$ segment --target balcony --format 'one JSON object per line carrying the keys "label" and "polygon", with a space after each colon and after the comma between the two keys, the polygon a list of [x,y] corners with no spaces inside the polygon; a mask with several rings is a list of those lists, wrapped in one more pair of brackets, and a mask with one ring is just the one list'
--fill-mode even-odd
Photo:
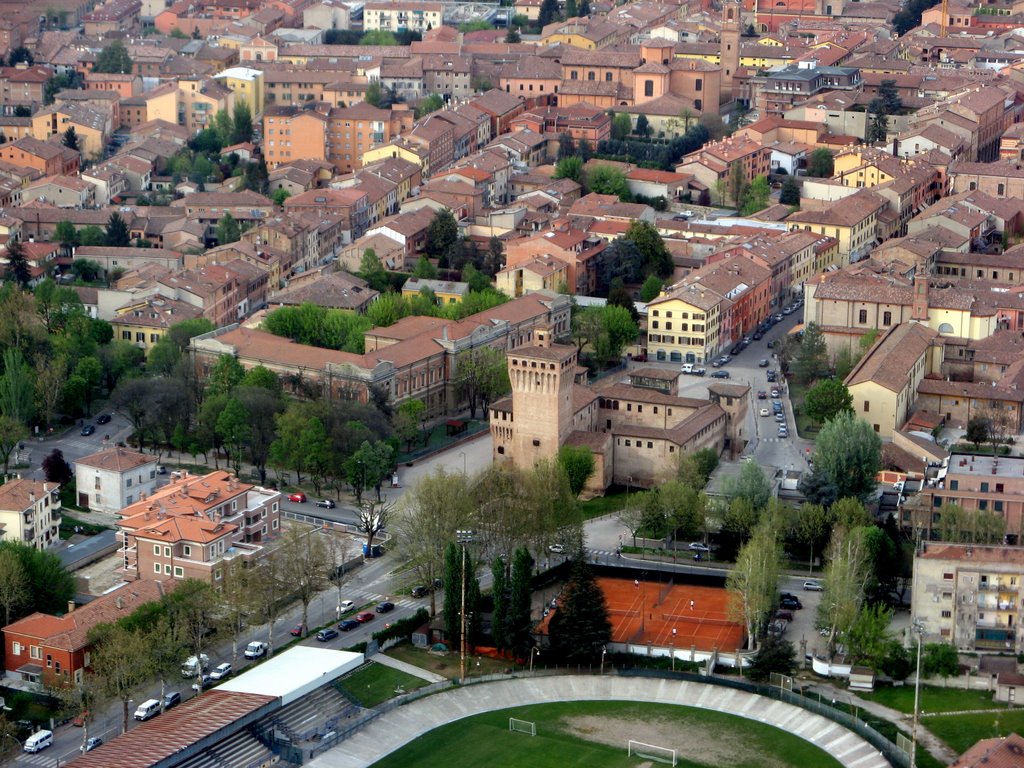
{"label": "balcony", "polygon": [[981,582],[978,587],[979,591],[986,592],[1002,592],[1016,594],[1019,590],[1019,585],[1010,585],[1009,583],[993,582]]}
{"label": "balcony", "polygon": [[26,543],[32,543],[35,539],[35,531],[34,527],[27,527],[23,529],[23,541]]}

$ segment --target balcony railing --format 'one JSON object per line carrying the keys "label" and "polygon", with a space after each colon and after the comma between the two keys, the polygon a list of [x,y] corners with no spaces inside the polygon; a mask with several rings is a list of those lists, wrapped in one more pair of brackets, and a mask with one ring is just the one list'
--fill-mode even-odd
{"label": "balcony railing", "polygon": [[979,590],[986,592],[997,592],[1016,593],[1020,590],[1018,585],[1011,585],[1006,583],[992,582],[983,582],[979,584]]}

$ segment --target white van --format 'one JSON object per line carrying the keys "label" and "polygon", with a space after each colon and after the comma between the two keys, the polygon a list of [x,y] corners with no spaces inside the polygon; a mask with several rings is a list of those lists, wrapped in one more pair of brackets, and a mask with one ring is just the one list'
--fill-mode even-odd
{"label": "white van", "polygon": [[198,660],[195,656],[189,657],[181,666],[181,675],[186,678],[197,677],[200,672],[204,672],[208,670],[210,666],[210,662],[209,657],[205,654],[201,654]]}
{"label": "white van", "polygon": [[27,753],[36,753],[43,749],[52,745],[53,741],[53,733],[49,730],[41,730],[31,735],[24,743],[23,750]]}
{"label": "white van", "polygon": [[686,374],[692,374],[693,370],[694,364],[690,363],[687,363],[682,365],[681,369],[681,373]]}
{"label": "white van", "polygon": [[161,710],[161,702],[156,699],[151,699],[143,702],[136,710],[134,714],[134,719],[141,721],[147,720],[159,714]]}

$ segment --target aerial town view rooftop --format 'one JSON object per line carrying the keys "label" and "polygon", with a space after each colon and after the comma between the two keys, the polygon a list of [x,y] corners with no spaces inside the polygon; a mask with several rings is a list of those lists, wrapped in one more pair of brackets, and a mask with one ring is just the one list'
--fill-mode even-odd
{"label": "aerial town view rooftop", "polygon": [[0,766],[96,768],[389,768],[393,766],[795,768],[1024,767],[1024,14],[1019,0],[87,0],[0,2]]}

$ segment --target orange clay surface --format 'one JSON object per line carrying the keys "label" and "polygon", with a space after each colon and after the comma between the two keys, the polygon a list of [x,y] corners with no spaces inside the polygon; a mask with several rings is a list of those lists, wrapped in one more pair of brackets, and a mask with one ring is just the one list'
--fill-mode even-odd
{"label": "orange clay surface", "polygon": [[728,592],[723,588],[653,582],[599,577],[597,581],[604,593],[612,628],[612,641],[618,643],[651,644],[657,647],[672,646],[679,649],[718,650],[730,652],[742,647],[744,632],[742,626],[727,619]]}

